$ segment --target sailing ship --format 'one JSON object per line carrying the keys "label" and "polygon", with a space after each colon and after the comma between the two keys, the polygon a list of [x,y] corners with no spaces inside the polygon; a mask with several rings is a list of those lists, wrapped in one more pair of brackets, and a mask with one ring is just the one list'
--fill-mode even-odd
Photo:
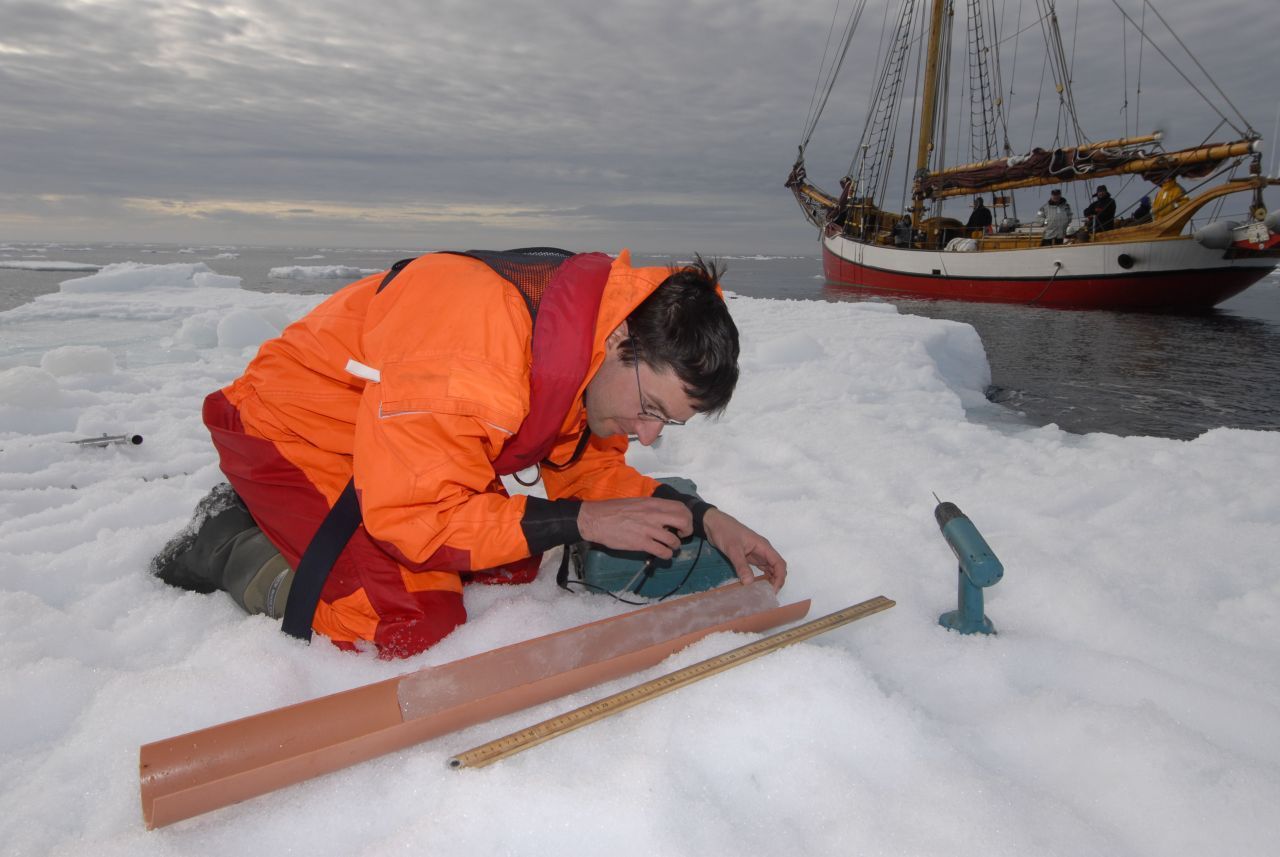
{"label": "sailing ship", "polygon": [[[959,77],[960,100],[968,99],[968,120],[954,122],[957,139],[968,124],[970,164],[946,165],[948,100],[952,90],[951,33],[958,3],[953,0],[932,0],[927,19],[915,17],[925,3],[905,0],[886,41],[862,136],[838,194],[828,193],[807,181],[805,156],[866,3],[858,1],[827,71],[824,92],[821,76],[799,154],[786,183],[809,221],[819,229],[826,277],[833,284],[930,298],[1015,303],[1064,308],[1205,310],[1248,288],[1280,264],[1280,210],[1267,213],[1263,189],[1280,181],[1262,173],[1262,137],[1239,115],[1230,119],[1222,108],[1235,109],[1225,94],[1209,104],[1223,119],[1211,135],[1228,125],[1237,138],[1166,152],[1160,132],[1090,142],[1081,128],[1072,91],[1071,68],[1053,0],[1035,0],[1036,23],[1017,26],[1017,34],[1039,25],[1047,50],[1042,73],[1050,72],[1059,116],[1052,144],[1016,154],[1010,142],[999,60],[1001,37],[992,0],[968,0],[968,60]],[[1017,217],[1016,190],[1052,188],[1055,203],[1064,188],[1100,201],[1083,221],[1045,209],[1025,223]],[[908,75],[920,78],[918,110],[908,111],[915,137],[914,172],[892,171]],[[1150,182],[1150,209],[1116,212],[1099,179]],[[959,198],[986,198],[990,214],[964,221],[944,215],[943,203]],[[1248,210],[1236,221],[1221,214],[1226,197],[1245,201]],[[1164,51],[1117,2],[1126,23],[1167,59]],[[896,211],[888,198],[897,175],[903,192]],[[923,62],[913,60],[913,45],[924,45]],[[1205,94],[1180,71],[1191,90]]]}

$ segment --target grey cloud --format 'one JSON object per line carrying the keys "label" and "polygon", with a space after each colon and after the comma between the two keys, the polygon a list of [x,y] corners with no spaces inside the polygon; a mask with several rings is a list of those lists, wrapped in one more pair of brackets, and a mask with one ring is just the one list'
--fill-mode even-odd
{"label": "grey cloud", "polygon": [[[587,228],[681,240],[692,230],[743,251],[757,241],[808,247],[813,237],[780,184],[795,153],[831,17],[831,4],[796,4],[782,0],[660,1],[608,4],[577,0],[532,5],[507,2],[382,2],[356,7],[331,0],[243,0],[239,2],[0,2],[0,188],[16,194],[86,194],[103,197],[266,200],[435,206],[473,201],[566,218]],[[1233,7],[1233,18],[1251,21],[1247,45],[1237,45],[1239,31],[1187,1],[1163,11],[1231,92],[1272,91],[1276,69],[1266,63],[1280,37],[1270,0],[1249,0]],[[873,5],[864,17],[862,38],[810,154],[810,176],[830,188],[848,166],[867,100],[881,14]],[[1120,43],[1109,2],[1081,20],[1076,49],[1077,94],[1091,134],[1109,137],[1123,99],[1117,66]],[[1215,122],[1192,119],[1185,86],[1158,69],[1147,50],[1142,124],[1164,118],[1176,133],[1175,145],[1194,143]],[[1040,69],[1029,60],[1040,34],[1032,29],[1021,41],[1014,148],[1029,143],[1029,106]],[[1266,134],[1273,104],[1252,119]],[[297,223],[278,226],[297,241]],[[749,231],[735,239],[726,223]],[[240,223],[226,212],[208,217]]]}

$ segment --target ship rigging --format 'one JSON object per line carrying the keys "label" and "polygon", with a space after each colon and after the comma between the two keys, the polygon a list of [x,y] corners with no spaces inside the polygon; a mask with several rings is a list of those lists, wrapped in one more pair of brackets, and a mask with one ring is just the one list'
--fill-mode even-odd
{"label": "ship rigging", "polygon": [[[886,8],[874,79],[861,133],[837,194],[825,191],[808,181],[806,151],[828,106],[868,3],[855,2],[839,38],[830,38],[796,160],[786,182],[808,220],[819,229],[827,279],[838,284],[931,297],[1087,308],[1203,309],[1215,305],[1267,275],[1280,261],[1280,211],[1268,213],[1262,191],[1279,180],[1262,174],[1262,139],[1149,1],[1135,18],[1114,0],[1124,31],[1140,36],[1131,118],[1128,50],[1123,58],[1125,135],[1096,142],[1085,135],[1073,87],[1074,39],[1069,51],[1054,1],[1036,0],[1034,20],[1022,21],[1024,4],[1016,4],[1016,21],[997,15],[994,0],[965,0],[966,49],[962,62],[952,61],[958,2],[904,0],[891,22]],[[1166,151],[1161,133],[1129,133],[1141,123],[1143,56],[1150,49],[1169,62],[1188,93],[1196,92],[1220,121],[1202,143]],[[1019,96],[1012,73],[1001,66],[1002,47],[1014,54],[1036,29],[1044,46],[1039,89],[1030,122],[1031,137],[1046,142],[1018,151],[1011,140],[1010,106]],[[1084,209],[1091,215],[1058,231],[1048,225],[1058,210],[1022,221],[1015,192],[1053,186],[1052,204],[1062,203],[1061,189],[1082,187],[1102,204]],[[1100,179],[1151,183],[1149,210],[1129,206],[1118,214]],[[1197,84],[1148,33],[1148,16],[1162,24],[1205,79]],[[945,202],[962,197],[983,197],[991,203],[990,215],[965,222],[945,215]],[[1237,194],[1248,201],[1240,220],[1222,217],[1222,201]],[[898,166],[904,149],[915,154],[909,169]],[[1235,139],[1210,141],[1226,128]],[[1053,103],[1043,111],[1046,91]]]}

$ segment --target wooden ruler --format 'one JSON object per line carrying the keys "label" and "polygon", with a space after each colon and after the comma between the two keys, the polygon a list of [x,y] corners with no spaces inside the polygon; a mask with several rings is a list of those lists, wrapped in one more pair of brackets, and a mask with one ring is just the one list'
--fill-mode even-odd
{"label": "wooden ruler", "polygon": [[868,600],[729,651],[591,703],[459,754],[448,761],[451,768],[482,767],[614,714],[792,644],[804,641],[823,633],[894,606],[895,602],[881,595]]}

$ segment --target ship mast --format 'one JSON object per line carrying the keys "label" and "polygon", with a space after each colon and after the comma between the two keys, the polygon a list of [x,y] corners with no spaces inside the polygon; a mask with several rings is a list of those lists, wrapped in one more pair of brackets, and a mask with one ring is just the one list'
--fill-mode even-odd
{"label": "ship mast", "polygon": [[[917,180],[928,173],[930,156],[934,147],[935,126],[938,106],[938,94],[943,63],[940,55],[943,23],[950,0],[934,0],[931,8],[930,27],[920,118],[920,128],[915,175]],[[912,223],[918,228],[923,216],[924,200],[920,194],[914,194]]]}

